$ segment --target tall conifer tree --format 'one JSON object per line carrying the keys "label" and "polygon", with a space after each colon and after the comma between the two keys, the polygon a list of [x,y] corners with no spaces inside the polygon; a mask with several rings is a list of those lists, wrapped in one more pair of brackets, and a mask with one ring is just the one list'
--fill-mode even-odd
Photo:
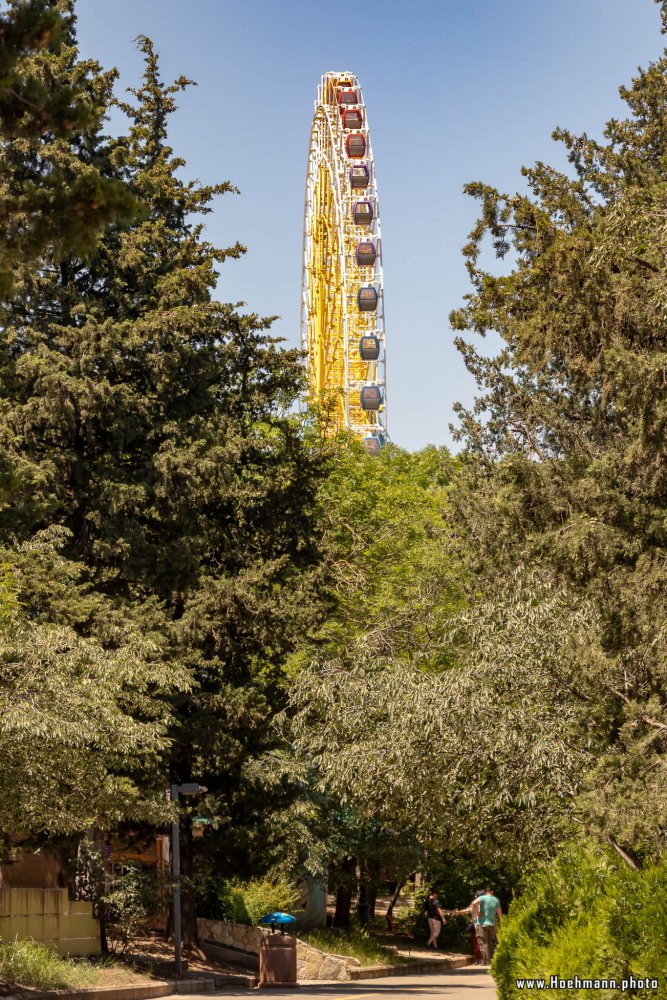
{"label": "tall conifer tree", "polygon": [[[608,122],[602,143],[558,129],[553,136],[564,144],[573,170],[563,173],[541,163],[523,170],[529,194],[508,195],[478,182],[467,190],[481,201],[482,213],[465,252],[473,287],[465,307],[452,315],[454,329],[498,333],[505,343],[498,357],[487,358],[461,339],[458,344],[483,393],[471,411],[460,410],[462,435],[472,456],[469,486],[457,498],[477,565],[496,578],[522,558],[564,578],[592,601],[600,616],[600,629],[577,654],[573,696],[589,708],[589,731],[597,756],[584,801],[588,821],[619,845],[642,852],[663,850],[667,828],[667,477],[667,303],[665,214],[667,203],[667,53],[620,92],[628,107],[627,118]],[[496,277],[480,267],[480,251],[488,239],[501,257],[511,251],[517,260],[508,274]]]}
{"label": "tall conifer tree", "polygon": [[[21,597],[35,612],[103,638],[113,622],[129,622],[155,632],[166,647],[165,660],[187,670],[193,689],[172,700],[172,755],[161,781],[200,780],[211,789],[206,808],[228,827],[238,797],[240,766],[267,739],[267,718],[280,691],[282,657],[313,617],[313,569],[318,559],[313,509],[321,458],[304,443],[296,420],[285,414],[302,387],[303,371],[297,351],[284,350],[266,332],[271,322],[212,299],[219,263],[244,251],[239,245],[220,251],[206,240],[197,216],[209,212],[213,198],[232,189],[231,184],[205,185],[180,179],[184,161],[167,145],[167,120],[187,79],[163,86],[151,42],[141,39],[147,70],[133,102],[121,104],[130,120],[129,134],[112,146],[109,160],[145,206],[145,215],[132,226],[107,233],[93,259],[49,262],[38,273],[24,273],[16,301],[4,307],[3,409],[0,432],[16,475],[14,502],[0,517],[4,535],[23,540],[55,525],[68,534],[63,554],[83,582],[76,591],[51,590],[47,573],[22,577]],[[184,871],[192,869],[192,841],[184,823]],[[192,937],[195,924],[186,904],[186,929]]]}
{"label": "tall conifer tree", "polygon": [[91,251],[100,232],[114,219],[130,217],[137,207],[126,185],[109,170],[93,141],[108,103],[115,72],[103,74],[94,60],[78,61],[75,46],[73,0],[8,0],[8,11],[0,16],[0,295],[11,293],[15,268],[23,261],[35,261],[49,246],[58,253],[80,253]]}
{"label": "tall conifer tree", "polygon": [[[67,312],[53,292],[71,270],[71,254],[91,253],[101,232],[111,221],[134,216],[138,202],[110,159],[108,146],[99,134],[116,73],[103,73],[94,61],[79,62],[75,45],[73,0],[10,0],[0,20],[0,298],[18,297],[2,305],[0,344],[0,501],[0,522],[0,839],[9,834],[76,834],[92,824],[160,814],[146,798],[149,786],[134,780],[141,769],[154,769],[156,754],[165,748],[166,706],[159,697],[176,679],[160,667],[159,648],[150,635],[142,636],[91,589],[84,566],[58,553],[69,534],[47,498],[56,478],[63,419],[71,421],[71,405],[66,415],[49,395],[59,376],[49,363],[68,349],[62,338],[52,352],[47,323],[59,323]],[[93,616],[105,627],[97,636],[88,624]]]}

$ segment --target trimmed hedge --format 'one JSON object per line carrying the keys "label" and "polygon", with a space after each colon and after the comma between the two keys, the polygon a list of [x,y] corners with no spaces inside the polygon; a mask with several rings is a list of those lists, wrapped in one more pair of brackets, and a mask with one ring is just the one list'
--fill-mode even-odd
{"label": "trimmed hedge", "polygon": [[[492,970],[497,983],[499,1000],[513,1000],[533,992],[534,987],[517,988],[516,980],[545,979],[548,985],[554,974],[560,980],[616,980],[616,986],[603,989],[556,987],[547,992],[551,999],[597,996],[601,1000],[613,997],[667,999],[667,859],[635,873],[613,853],[592,844],[581,844],[566,850],[550,865],[539,870],[526,880],[522,895],[512,903],[507,917],[502,924]],[[621,984],[633,980],[658,980],[658,989]]]}

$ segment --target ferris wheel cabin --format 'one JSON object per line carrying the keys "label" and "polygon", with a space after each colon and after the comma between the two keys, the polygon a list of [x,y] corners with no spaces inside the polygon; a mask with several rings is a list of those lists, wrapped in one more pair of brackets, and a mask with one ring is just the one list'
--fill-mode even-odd
{"label": "ferris wheel cabin", "polygon": [[342,111],[343,127],[345,129],[360,129],[363,124],[363,112],[361,108],[350,108]]}
{"label": "ferris wheel cabin", "polygon": [[372,201],[365,199],[357,199],[353,205],[353,218],[355,226],[371,226],[374,215],[374,209]]}
{"label": "ferris wheel cabin", "polygon": [[376,385],[369,385],[363,387],[360,392],[360,404],[363,411],[378,411],[381,407],[383,398],[381,386]]}
{"label": "ferris wheel cabin", "polygon": [[378,454],[384,446],[385,442],[384,437],[380,434],[368,434],[363,439],[362,443],[365,451],[371,454]]}
{"label": "ferris wheel cabin", "polygon": [[362,164],[352,166],[349,171],[349,176],[350,184],[352,189],[365,189],[369,183],[370,177],[368,168],[366,164]]}
{"label": "ferris wheel cabin", "polygon": [[376,244],[372,241],[360,241],[356,247],[356,261],[358,266],[374,266],[377,256],[377,249]]}
{"label": "ferris wheel cabin", "polygon": [[384,447],[386,443],[384,436],[384,434],[366,434],[362,442],[365,451],[366,451],[371,455],[377,455]]}
{"label": "ferris wheel cabin", "polygon": [[378,301],[378,292],[374,287],[369,286],[359,288],[357,295],[357,303],[359,311],[364,312],[373,312],[377,309]]}
{"label": "ferris wheel cabin", "polygon": [[358,94],[356,90],[350,87],[342,86],[338,88],[336,96],[338,104],[341,106],[348,105],[346,106],[359,104]]}
{"label": "ferris wheel cabin", "polygon": [[362,361],[369,362],[373,362],[377,361],[380,355],[380,341],[378,337],[374,335],[365,335],[361,337],[359,344],[359,354]]}

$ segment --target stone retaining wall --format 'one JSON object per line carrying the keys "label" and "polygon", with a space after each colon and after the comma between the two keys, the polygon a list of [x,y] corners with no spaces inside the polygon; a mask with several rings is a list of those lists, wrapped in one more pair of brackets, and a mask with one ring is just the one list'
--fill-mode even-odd
{"label": "stone retaining wall", "polygon": [[[333,980],[342,981],[366,979],[389,976],[412,975],[422,973],[436,973],[448,969],[470,965],[471,959],[464,956],[423,960],[397,965],[362,967],[357,959],[325,953],[297,938],[297,981],[318,980]],[[223,948],[230,948],[246,955],[259,956],[261,935],[266,932],[259,928],[198,918],[198,933],[203,946],[207,940]]]}
{"label": "stone retaining wall", "polygon": [[258,927],[213,920],[198,918],[197,923],[198,935],[201,940],[210,941],[216,944],[237,949],[259,955],[262,930]]}
{"label": "stone retaining wall", "polygon": [[[298,939],[297,942],[297,980],[334,980],[345,981],[351,978],[350,969],[358,967],[359,963],[355,959],[327,954]],[[203,942],[208,941],[225,948],[230,948],[254,955],[259,955],[261,934],[265,933],[259,927],[255,927],[199,918],[197,922],[199,939]]]}
{"label": "stone retaining wall", "polygon": [[359,963],[354,959],[325,953],[298,939],[297,944],[297,981],[312,980],[331,980],[346,981],[351,979],[351,966],[358,967]]}

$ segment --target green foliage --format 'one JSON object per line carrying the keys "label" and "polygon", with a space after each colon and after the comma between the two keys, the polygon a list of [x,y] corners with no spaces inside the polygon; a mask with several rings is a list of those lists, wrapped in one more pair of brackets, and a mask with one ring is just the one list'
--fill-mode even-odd
{"label": "green foliage", "polygon": [[75,899],[90,901],[93,905],[93,911],[102,918],[107,951],[113,955],[122,955],[128,952],[136,941],[148,934],[151,921],[161,909],[160,893],[168,893],[170,888],[164,877],[158,883],[158,874],[155,868],[147,867],[135,862],[125,862],[121,866],[115,865],[109,871],[102,850],[90,839],[83,839],[78,846],[77,853],[70,866],[70,882],[73,886]]}
{"label": "green foliage", "polygon": [[16,582],[13,575],[13,568],[11,563],[0,564],[0,634],[8,633],[16,621],[19,611],[19,607],[16,592]]}
{"label": "green foliage", "polygon": [[445,909],[461,909],[469,906],[477,891],[489,883],[497,896],[504,897],[511,886],[515,884],[519,873],[509,864],[510,856],[501,858],[501,864],[496,865],[480,866],[479,858],[474,854],[468,854],[464,851],[458,850],[454,854],[444,854],[429,860],[428,870],[423,871],[429,883],[435,886]]}
{"label": "green foliage", "polygon": [[665,33],[667,32],[667,4],[666,0],[655,0],[659,7],[661,12],[662,32]]}
{"label": "green foliage", "polygon": [[53,252],[56,262],[70,253],[85,254],[93,248],[101,231],[115,220],[129,218],[138,211],[137,203],[122,178],[111,176],[106,153],[97,134],[109,104],[115,73],[103,74],[95,61],[77,62],[74,41],[73,0],[8,0],[8,10],[0,16],[0,194],[3,202],[0,217],[0,297],[13,291],[16,270],[26,263],[34,263],[45,252]]}
{"label": "green foliage", "polygon": [[0,805],[3,831],[10,834],[41,833],[59,834],[81,832],[94,824],[114,825],[124,818],[160,820],[165,811],[161,798],[133,774],[143,767],[147,773],[153,770],[155,755],[167,749],[165,708],[157,697],[163,679],[156,648],[151,641],[127,631],[113,650],[93,639],[80,637],[73,629],[62,625],[33,623],[18,616],[0,634]]}
{"label": "green foliage", "polygon": [[0,120],[3,130],[13,137],[26,134],[40,136],[49,131],[65,137],[80,121],[82,107],[76,105],[82,89],[72,82],[57,89],[50,89],[43,73],[39,73],[40,61],[29,62],[31,56],[40,55],[47,58],[60,53],[71,28],[71,4],[55,3],[44,0],[8,0],[8,10],[0,20]]}
{"label": "green foliage", "polygon": [[211,874],[198,881],[197,902],[197,914],[200,916],[239,924],[256,925],[261,917],[270,912],[279,911],[290,913],[299,901],[299,893],[295,886],[294,880],[279,872],[273,872],[262,878],[243,882],[238,880],[222,879]]}
{"label": "green foliage", "polygon": [[106,930],[109,949],[112,954],[121,955],[127,952],[138,938],[145,937],[149,930],[150,921],[158,911],[158,889],[155,869],[148,869],[136,863],[125,863],[121,872],[107,878],[107,887],[102,902],[105,908],[107,917]]}
{"label": "green foliage", "polygon": [[[375,882],[381,869],[401,880],[421,862],[421,848],[410,824],[403,826],[404,814],[385,797],[384,810],[374,809],[368,801],[345,794],[322,770],[318,736],[329,734],[329,749],[339,745],[338,715],[349,710],[361,724],[362,706],[358,699],[359,686],[352,682],[343,702],[336,702],[349,671],[358,665],[392,658],[398,672],[407,663],[422,671],[444,669],[451,656],[439,639],[445,623],[462,605],[459,563],[449,549],[448,492],[457,464],[445,449],[427,448],[413,455],[391,446],[372,458],[354,444],[336,452],[330,473],[318,492],[323,550],[327,555],[331,604],[323,624],[305,637],[291,663],[293,678],[287,723],[290,751],[281,758],[273,755],[263,769],[268,794],[274,794],[270,782],[292,782],[299,799],[287,806],[281,826],[287,829],[286,846],[292,862],[319,874],[326,869],[326,860],[337,862],[356,857],[366,881]],[[394,741],[393,720],[400,726],[400,706],[393,715],[381,709],[376,718],[371,708],[367,721],[368,738],[386,745]],[[309,701],[311,688],[318,692],[309,711],[292,725],[293,713]],[[373,802],[387,791],[387,784],[375,788]],[[353,752],[351,746],[343,764],[348,767]]]}
{"label": "green foliage", "polygon": [[[425,887],[416,891],[414,895],[414,907],[398,907],[394,912],[394,926],[397,931],[408,934],[419,940],[426,940],[429,936],[428,918],[425,909],[425,902],[429,892],[429,888]],[[442,906],[447,906],[447,900],[440,899]]]}
{"label": "green foliage", "polygon": [[[233,189],[229,182],[206,186],[183,179],[184,162],[167,144],[167,123],[187,79],[164,86],[150,41],[139,40],[146,64],[144,81],[120,107],[128,117],[128,134],[110,143],[97,128],[114,82],[91,65],[78,66],[70,17],[66,47],[51,70],[65,81],[75,74],[95,111],[86,142],[74,148],[82,171],[90,158],[113,180],[128,185],[145,210],[129,224],[106,231],[94,253],[81,257],[76,245],[63,260],[47,254],[36,267],[18,269],[15,298],[0,305],[0,385],[4,402],[0,420],[0,468],[10,501],[0,509],[0,542],[13,569],[17,599],[39,639],[8,637],[6,696],[19,695],[7,740],[25,726],[25,735],[7,766],[7,788],[25,766],[31,730],[19,711],[32,698],[39,669],[48,676],[32,732],[46,731],[44,756],[37,754],[34,785],[24,784],[34,816],[21,804],[1,815],[25,830],[69,830],[158,816],[138,807],[139,787],[149,801],[171,781],[201,780],[211,791],[202,807],[211,819],[207,848],[217,839],[222,855],[250,837],[247,828],[267,814],[241,773],[243,761],[276,739],[266,721],[281,698],[284,656],[318,616],[313,568],[318,562],[315,494],[323,457],[302,435],[300,421],[288,413],[304,382],[298,351],[283,350],[267,332],[271,322],[212,299],[220,263],[243,252],[239,244],[220,250],[205,240],[202,220],[215,197]],[[182,804],[183,869],[191,870],[190,806]],[[80,771],[87,754],[92,761],[89,777]],[[72,756],[62,752],[63,741],[72,740]],[[79,794],[78,818],[68,807]],[[183,912],[193,925],[186,892]]]}
{"label": "green foliage", "polygon": [[333,655],[353,655],[362,648],[383,656],[434,658],[436,642],[444,621],[461,606],[461,585],[457,560],[448,547],[448,489],[458,465],[444,448],[429,447],[413,455],[393,446],[370,458],[360,447],[350,446],[337,452],[331,472],[321,487],[319,500],[323,525],[323,546],[329,551],[335,606],[313,642],[300,650],[300,663],[317,651],[321,657],[323,647]]}
{"label": "green foliage", "polygon": [[285,876],[277,874],[272,877],[251,881],[239,886],[243,899],[243,903],[251,924],[256,924],[261,917],[267,913],[276,911],[291,912],[298,903],[300,896],[292,880]]}
{"label": "green foliage", "polygon": [[28,987],[40,990],[85,988],[95,985],[99,980],[99,972],[95,969],[72,960],[61,958],[48,948],[32,940],[18,940],[7,942],[0,939],[0,980],[17,987]]}
{"label": "green foliage", "polygon": [[[491,359],[460,338],[456,341],[481,391],[471,411],[458,408],[468,461],[450,499],[478,587],[491,596],[514,566],[522,564],[558,581],[593,608],[595,624],[579,647],[577,679],[564,666],[572,702],[589,706],[581,715],[595,750],[577,806],[585,823],[639,853],[657,856],[664,848],[667,825],[667,557],[667,467],[663,450],[667,425],[667,287],[664,249],[667,244],[664,118],[667,111],[667,56],[662,57],[621,90],[628,115],[608,122],[601,143],[558,128],[553,137],[564,145],[572,169],[562,173],[541,162],[522,170],[528,193],[508,194],[480,182],[467,187],[480,204],[480,217],[464,250],[472,286],[463,308],[451,314],[453,329],[481,335],[493,330],[503,341],[501,352]],[[495,275],[481,266],[489,242],[499,256],[512,255],[510,273]]]}
{"label": "green foliage", "polygon": [[[659,979],[659,991],[647,989],[629,990],[623,994],[631,997],[667,997],[664,971],[667,966],[667,902],[664,891],[667,861],[633,872],[614,854],[587,843],[566,849],[552,864],[539,870],[526,881],[521,896],[512,903],[508,917],[503,921],[493,967],[500,1000],[508,1000],[524,993],[514,985],[517,978],[549,978],[552,974],[566,980],[575,978],[622,979]],[[557,989],[549,992],[557,997],[588,996],[587,990]],[[602,996],[618,996],[621,985],[616,990],[600,991]]]}
{"label": "green foliage", "polygon": [[589,737],[582,724],[584,702],[573,701],[569,688],[578,671],[577,648],[594,623],[589,607],[575,602],[570,593],[517,573],[497,599],[452,618],[440,643],[459,654],[459,664],[435,674],[397,660],[360,659],[351,666],[335,660],[301,673],[292,686],[291,737],[297,750],[307,755],[317,771],[316,788],[382,826],[403,831],[428,850],[429,856],[464,854],[487,868],[500,858],[519,869],[554,848],[570,821],[573,799],[590,764]]}

